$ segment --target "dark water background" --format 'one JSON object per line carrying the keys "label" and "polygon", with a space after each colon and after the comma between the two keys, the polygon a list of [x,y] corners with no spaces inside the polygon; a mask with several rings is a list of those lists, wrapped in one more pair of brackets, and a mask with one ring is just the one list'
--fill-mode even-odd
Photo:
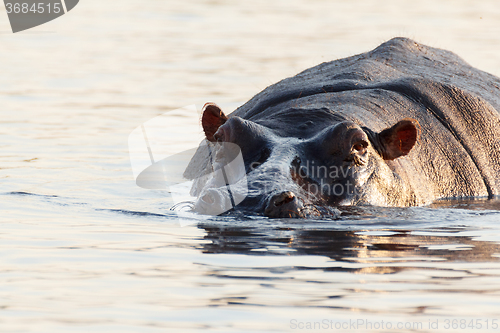
{"label": "dark water background", "polygon": [[340,220],[310,220],[216,217],[180,218],[168,212],[169,204],[164,193],[136,188],[128,159],[127,136],[138,125],[168,110],[209,101],[239,104],[274,82],[321,62],[370,50],[391,37],[402,35],[436,47],[453,50],[475,67],[500,75],[500,6],[494,1],[385,1],[248,1],[111,1],[83,0],[70,14],[38,28],[13,35],[2,6],[0,12],[0,332],[281,332],[285,331],[332,332],[453,332],[498,331],[500,316],[500,201],[443,201],[429,207],[405,208],[345,208]]}

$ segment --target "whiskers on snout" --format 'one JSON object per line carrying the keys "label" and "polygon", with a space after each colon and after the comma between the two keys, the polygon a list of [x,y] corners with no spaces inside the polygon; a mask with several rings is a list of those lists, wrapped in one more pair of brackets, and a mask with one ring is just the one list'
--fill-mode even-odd
{"label": "whiskers on snout", "polygon": [[194,210],[195,204],[195,202],[193,201],[182,201],[184,202],[179,202],[170,207],[170,211],[190,211]]}

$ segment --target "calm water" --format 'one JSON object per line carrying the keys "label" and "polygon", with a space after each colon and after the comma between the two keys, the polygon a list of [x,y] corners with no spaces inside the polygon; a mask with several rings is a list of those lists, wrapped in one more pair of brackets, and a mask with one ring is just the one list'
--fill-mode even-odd
{"label": "calm water", "polygon": [[153,117],[173,109],[210,100],[223,104],[238,104],[274,82],[320,62],[363,52],[394,36],[404,35],[434,46],[451,49],[475,66],[500,76],[500,8],[496,1],[385,1],[273,1],[234,2],[222,0],[200,1],[106,1],[84,0],[66,16],[38,28],[13,36],[2,5],[0,16],[0,332],[314,332],[469,332],[500,331],[500,201],[439,202],[428,208],[346,208],[340,220],[272,220],[261,218],[234,218],[196,217],[186,221],[168,212],[169,204],[163,192],[142,189],[135,186],[128,157],[127,136],[134,128]]}

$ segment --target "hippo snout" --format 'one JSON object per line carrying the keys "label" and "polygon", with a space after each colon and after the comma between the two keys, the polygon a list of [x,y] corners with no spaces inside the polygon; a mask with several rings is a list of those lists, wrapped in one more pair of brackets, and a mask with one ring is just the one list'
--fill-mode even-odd
{"label": "hippo snout", "polygon": [[264,214],[269,217],[275,218],[280,217],[302,217],[302,212],[303,204],[296,196],[293,192],[289,191],[285,191],[271,196],[267,204]]}

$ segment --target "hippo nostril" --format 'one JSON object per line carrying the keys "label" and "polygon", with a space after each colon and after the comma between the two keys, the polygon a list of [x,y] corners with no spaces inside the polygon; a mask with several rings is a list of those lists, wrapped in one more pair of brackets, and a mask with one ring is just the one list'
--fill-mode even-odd
{"label": "hippo nostril", "polygon": [[292,192],[288,191],[286,192],[284,192],[276,196],[273,201],[274,201],[274,206],[278,207],[279,206],[292,202],[295,198],[295,196]]}
{"label": "hippo nostril", "polygon": [[285,217],[297,217],[301,216],[301,212],[303,205],[301,201],[292,191],[286,191],[275,195],[269,200],[266,208],[264,212],[265,215],[272,218]]}

